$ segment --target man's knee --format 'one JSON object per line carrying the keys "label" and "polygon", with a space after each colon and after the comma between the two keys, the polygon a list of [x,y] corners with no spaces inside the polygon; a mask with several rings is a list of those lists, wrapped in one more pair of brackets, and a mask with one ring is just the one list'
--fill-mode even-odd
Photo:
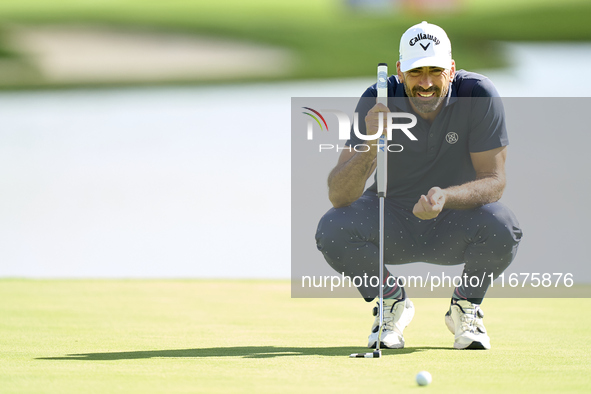
{"label": "man's knee", "polygon": [[478,209],[477,222],[481,233],[490,241],[495,241],[511,247],[519,243],[523,234],[516,217],[510,209],[501,203],[497,202],[482,206]]}
{"label": "man's knee", "polygon": [[348,234],[350,229],[354,223],[350,220],[347,207],[343,208],[332,208],[320,219],[316,233],[316,240],[318,249],[322,251],[324,247],[334,243]]}
{"label": "man's knee", "polygon": [[369,205],[371,201],[359,200],[351,206],[339,208],[331,208],[321,219],[317,227],[316,236],[317,248],[326,255],[340,255],[345,254],[349,251],[348,247],[368,242],[373,242],[377,236],[378,219]]}

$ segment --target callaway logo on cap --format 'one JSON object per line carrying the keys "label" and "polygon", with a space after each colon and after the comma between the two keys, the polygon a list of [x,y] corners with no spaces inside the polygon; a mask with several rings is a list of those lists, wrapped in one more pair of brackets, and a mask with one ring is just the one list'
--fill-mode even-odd
{"label": "callaway logo on cap", "polygon": [[400,44],[400,54],[399,59],[401,63],[400,68],[403,73],[411,69],[424,66],[439,67],[450,69],[452,60],[451,53],[451,43],[444,30],[438,26],[427,23],[425,21],[410,28],[403,34]]}

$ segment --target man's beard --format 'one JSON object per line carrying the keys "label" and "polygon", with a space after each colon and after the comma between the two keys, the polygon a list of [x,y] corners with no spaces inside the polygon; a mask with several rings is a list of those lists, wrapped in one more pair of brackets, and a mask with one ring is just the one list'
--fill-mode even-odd
{"label": "man's beard", "polygon": [[[437,87],[433,86],[428,89],[424,89],[418,86],[417,86],[410,91],[405,83],[404,85],[406,94],[409,98],[416,110],[420,113],[430,113],[438,109],[439,106],[443,101],[447,95],[448,88],[446,85],[443,90],[443,91]],[[433,98],[428,101],[424,101],[417,97],[419,92],[424,93],[434,92]]]}

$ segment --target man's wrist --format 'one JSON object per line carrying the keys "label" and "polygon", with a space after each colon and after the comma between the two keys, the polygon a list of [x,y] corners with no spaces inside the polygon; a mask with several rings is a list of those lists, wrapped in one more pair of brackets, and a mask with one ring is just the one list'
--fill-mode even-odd
{"label": "man's wrist", "polygon": [[441,189],[442,194],[443,198],[443,207],[444,209],[448,207],[447,206],[445,206],[451,204],[450,193],[448,189]]}

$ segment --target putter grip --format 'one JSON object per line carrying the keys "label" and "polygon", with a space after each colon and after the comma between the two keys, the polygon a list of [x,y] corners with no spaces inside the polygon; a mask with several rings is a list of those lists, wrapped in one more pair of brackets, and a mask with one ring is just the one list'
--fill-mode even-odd
{"label": "putter grip", "polygon": [[[381,135],[377,141],[378,146],[377,161],[377,172],[376,176],[377,180],[377,189],[379,197],[386,197],[387,183],[387,135]],[[377,70],[377,102],[387,105],[387,94],[388,86],[387,82],[388,72],[388,67],[386,63],[379,63]]]}
{"label": "putter grip", "polygon": [[387,82],[388,74],[388,67],[386,63],[379,63],[377,70],[377,91],[378,103],[381,103],[387,106],[387,92],[388,86]]}

